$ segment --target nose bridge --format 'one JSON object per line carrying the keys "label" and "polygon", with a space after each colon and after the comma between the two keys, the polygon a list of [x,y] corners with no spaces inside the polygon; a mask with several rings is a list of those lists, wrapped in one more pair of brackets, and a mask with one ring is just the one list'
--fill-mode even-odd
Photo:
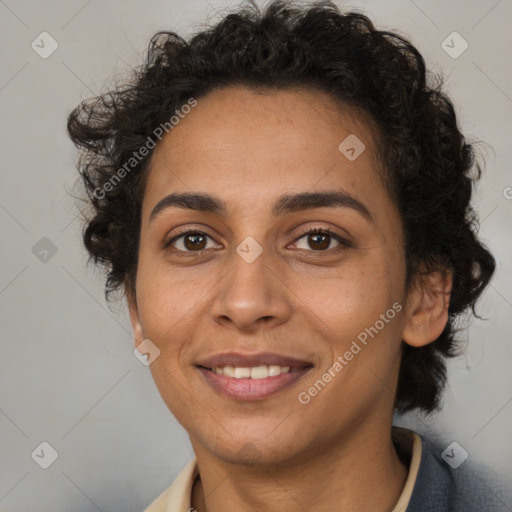
{"label": "nose bridge", "polygon": [[230,320],[242,328],[249,328],[262,318],[270,319],[274,318],[278,322],[283,320],[289,313],[289,304],[285,292],[276,276],[278,270],[273,268],[273,250],[263,248],[253,237],[246,237],[232,252],[229,257],[229,271],[221,281],[212,305],[212,314],[217,319]]}

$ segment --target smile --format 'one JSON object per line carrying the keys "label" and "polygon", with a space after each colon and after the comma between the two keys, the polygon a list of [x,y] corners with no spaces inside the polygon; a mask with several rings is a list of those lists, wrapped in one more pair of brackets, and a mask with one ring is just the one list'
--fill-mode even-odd
{"label": "smile", "polygon": [[269,377],[274,377],[290,372],[290,367],[286,366],[272,365],[268,366],[264,365],[263,366],[247,367],[232,367],[234,366],[217,367],[210,369],[217,374],[238,379],[244,378],[257,379],[261,379]]}
{"label": "smile", "polygon": [[[235,354],[224,354],[207,359],[196,366],[210,387],[217,392],[232,399],[245,401],[260,400],[270,397],[287,388],[300,379],[313,368],[311,363],[273,354],[263,354],[246,356]],[[267,364],[262,364],[266,359]]]}

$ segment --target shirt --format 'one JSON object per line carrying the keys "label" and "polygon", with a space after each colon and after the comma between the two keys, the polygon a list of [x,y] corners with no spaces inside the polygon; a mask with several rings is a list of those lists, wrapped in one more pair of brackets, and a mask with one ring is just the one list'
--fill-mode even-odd
{"label": "shirt", "polygon": [[[399,456],[403,463],[409,466],[408,476],[401,494],[392,512],[512,512],[512,494],[509,486],[505,487],[487,468],[479,470],[464,458],[468,454],[459,444],[452,444],[444,448],[438,442],[406,429],[393,427],[393,440]],[[191,497],[193,485],[198,473],[197,460],[190,461],[175,480],[144,512],[195,512],[191,505]],[[338,512],[335,509],[327,512]]]}
{"label": "shirt", "polygon": [[[154,501],[146,508],[144,512],[193,512],[194,510],[191,505],[191,498],[193,485],[198,473],[197,459],[194,459],[189,462],[170,486]],[[412,438],[412,453],[409,452],[410,462],[408,476],[402,492],[392,512],[410,512],[407,507],[413,491],[422,456],[422,441],[420,436],[414,432],[396,428],[392,429],[396,432],[400,431],[408,433]],[[398,439],[396,443],[401,443]]]}

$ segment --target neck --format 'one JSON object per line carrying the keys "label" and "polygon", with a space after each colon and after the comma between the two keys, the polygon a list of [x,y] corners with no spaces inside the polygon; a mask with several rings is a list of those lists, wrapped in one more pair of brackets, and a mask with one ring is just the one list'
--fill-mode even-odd
{"label": "neck", "polygon": [[294,511],[322,512],[333,509],[345,512],[365,510],[391,511],[398,500],[406,481],[408,470],[400,461],[391,439],[390,430],[379,433],[371,432],[360,432],[352,438],[322,451],[317,450],[312,454],[276,465],[257,465],[251,466],[230,463],[210,456],[195,447],[201,479],[197,481],[193,489],[192,506],[198,512],[220,512],[226,510],[226,503],[230,503],[228,509],[243,512],[258,510],[263,512]]}

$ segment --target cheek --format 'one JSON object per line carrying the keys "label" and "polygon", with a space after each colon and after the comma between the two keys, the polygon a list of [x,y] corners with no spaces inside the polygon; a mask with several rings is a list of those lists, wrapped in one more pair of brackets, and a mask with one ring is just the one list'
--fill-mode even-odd
{"label": "cheek", "polygon": [[[194,393],[189,391],[187,382],[179,372],[179,367],[175,366],[174,362],[169,360],[170,358],[163,355],[149,366],[156,387],[163,401],[176,419],[188,432],[193,432],[197,429],[197,425],[205,424],[204,411],[209,409],[208,404],[201,402],[201,397]],[[219,416],[215,413],[215,417]]]}
{"label": "cheek", "polygon": [[215,286],[215,276],[204,267],[199,266],[195,268],[191,267],[186,268],[174,267],[164,261],[140,261],[137,287],[138,301],[148,336],[152,332],[160,336],[165,333],[171,336],[174,332],[183,330],[183,322],[188,316],[193,315],[203,306],[208,291]]}
{"label": "cheek", "polygon": [[[359,262],[350,268],[346,267],[339,275],[323,282],[323,286],[307,286],[309,317],[321,332],[325,352],[329,353],[330,361],[326,361],[326,368],[342,357],[341,363],[343,368],[337,374],[332,390],[335,394],[343,387],[343,393],[368,393],[367,397],[370,402],[375,398],[372,394],[379,393],[380,382],[391,382],[400,355],[403,301],[403,280],[401,259],[398,254],[391,258],[385,258],[383,251],[378,257]],[[326,403],[329,394],[325,394]],[[352,401],[352,397],[344,400]]]}
{"label": "cheek", "polygon": [[342,332],[348,335],[354,335],[354,329],[360,329],[372,324],[396,301],[400,302],[403,298],[404,274],[400,255],[386,256],[382,250],[371,255],[369,250],[367,257],[358,257],[337,269],[330,269],[328,273],[304,275],[295,284],[293,290],[300,299],[317,317],[325,322],[336,333]]}

